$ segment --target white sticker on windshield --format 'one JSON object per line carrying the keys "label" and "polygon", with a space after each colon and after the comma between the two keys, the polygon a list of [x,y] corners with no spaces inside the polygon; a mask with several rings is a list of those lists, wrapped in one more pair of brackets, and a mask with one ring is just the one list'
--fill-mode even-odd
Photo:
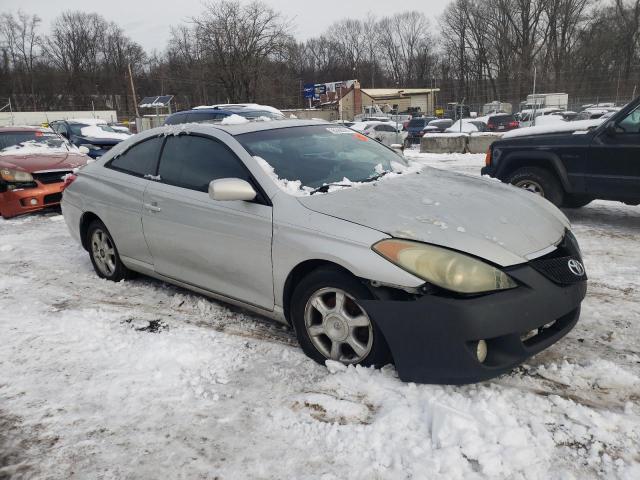
{"label": "white sticker on windshield", "polygon": [[333,134],[337,135],[342,134],[353,134],[354,132],[353,130],[343,127],[327,127],[326,130]]}

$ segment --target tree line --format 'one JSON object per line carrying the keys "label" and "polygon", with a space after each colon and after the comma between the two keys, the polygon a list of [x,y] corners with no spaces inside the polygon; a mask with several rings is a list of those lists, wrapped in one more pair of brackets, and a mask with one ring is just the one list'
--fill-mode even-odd
{"label": "tree line", "polygon": [[535,86],[537,92],[566,92],[577,101],[626,101],[636,92],[639,75],[640,0],[453,0],[440,18],[429,20],[424,12],[408,11],[380,18],[371,13],[355,18],[338,20],[319,37],[300,42],[292,34],[294,21],[262,1],[217,0],[204,4],[202,11],[186,23],[173,27],[166,47],[160,52],[147,52],[118,25],[93,12],[67,11],[60,14],[46,30],[39,15],[19,11],[0,14],[0,109],[11,99],[13,110],[117,109],[121,116],[132,116],[134,109],[130,88],[129,65],[140,96],[174,94],[178,109],[201,104],[256,101],[284,108],[302,107],[302,84],[358,79],[364,88],[439,87],[438,103],[464,102],[475,106],[493,100],[507,101],[517,105]]}

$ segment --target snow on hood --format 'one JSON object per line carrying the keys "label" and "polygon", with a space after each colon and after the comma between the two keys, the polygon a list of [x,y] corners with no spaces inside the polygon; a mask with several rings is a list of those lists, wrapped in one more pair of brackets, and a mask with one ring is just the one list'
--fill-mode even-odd
{"label": "snow on hood", "polygon": [[522,128],[509,131],[504,134],[503,139],[534,135],[539,135],[559,133],[584,132],[597,127],[603,123],[604,119],[594,119],[590,120],[586,120],[565,122],[556,122],[549,124]]}
{"label": "snow on hood", "polygon": [[569,224],[565,216],[549,202],[529,192],[491,180],[452,173],[426,167],[422,172],[403,175],[394,181],[383,181],[365,185],[360,188],[347,188],[328,195],[299,196],[298,201],[308,209],[368,227],[395,237],[438,245],[469,253],[502,266],[517,265],[535,257],[536,253],[558,243]]}
{"label": "snow on hood", "polygon": [[81,132],[84,137],[90,138],[101,139],[124,140],[128,139],[131,135],[124,133],[107,131],[103,129],[98,125],[90,125],[81,128]]}
{"label": "snow on hood", "polygon": [[31,140],[19,144],[10,146],[0,150],[0,156],[20,156],[43,155],[58,155],[62,154],[66,155],[70,152],[80,153],[76,146],[67,146],[63,145],[55,147],[45,143]]}

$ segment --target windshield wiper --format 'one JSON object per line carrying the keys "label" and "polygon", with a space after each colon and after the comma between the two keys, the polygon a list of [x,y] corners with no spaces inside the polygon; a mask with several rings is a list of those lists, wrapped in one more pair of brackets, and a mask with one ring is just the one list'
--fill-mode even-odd
{"label": "windshield wiper", "polygon": [[327,193],[330,187],[335,186],[345,187],[349,187],[353,186],[349,184],[333,183],[328,183],[330,184],[325,184],[315,189],[310,192],[310,196],[316,193]]}
{"label": "windshield wiper", "polygon": [[386,170],[369,177],[367,179],[360,181],[363,183],[373,182],[378,180],[389,173],[391,173],[392,172]]}

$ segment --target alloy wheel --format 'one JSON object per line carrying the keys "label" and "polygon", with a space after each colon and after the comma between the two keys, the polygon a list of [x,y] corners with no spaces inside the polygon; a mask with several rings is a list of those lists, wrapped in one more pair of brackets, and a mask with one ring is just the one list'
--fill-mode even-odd
{"label": "alloy wheel", "polygon": [[305,325],[309,338],[316,349],[326,358],[349,364],[359,363],[368,356],[373,345],[373,329],[371,321],[366,312],[351,295],[338,288],[322,288],[311,295],[306,304],[304,316]]}
{"label": "alloy wheel", "polygon": [[92,254],[94,261],[101,273],[107,277],[111,277],[115,271],[116,267],[116,255],[115,248],[108,234],[100,228],[94,230],[91,239],[91,244]]}
{"label": "alloy wheel", "polygon": [[516,183],[515,182],[515,186],[526,190],[536,194],[540,196],[544,197],[544,191],[542,187],[539,183],[532,180],[522,180]]}

